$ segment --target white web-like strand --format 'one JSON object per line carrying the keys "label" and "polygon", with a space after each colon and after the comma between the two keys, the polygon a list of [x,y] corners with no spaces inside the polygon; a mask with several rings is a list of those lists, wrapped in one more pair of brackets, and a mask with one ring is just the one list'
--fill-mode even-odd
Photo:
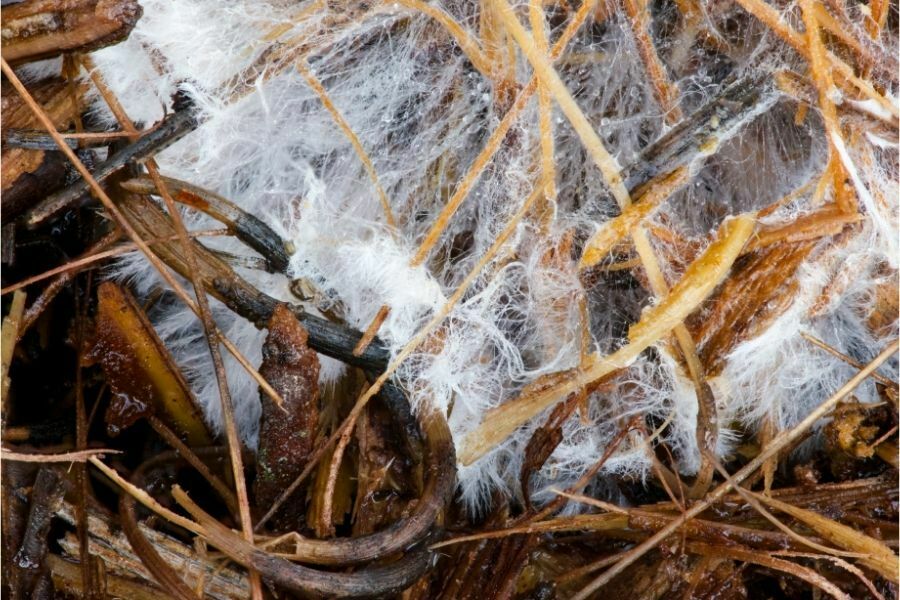
{"label": "white web-like strand", "polygon": [[[352,16],[324,10],[311,12],[281,36],[313,48],[306,60],[370,156],[400,227],[390,230],[368,172],[318,97],[294,67],[255,82],[251,92],[236,100],[234,79],[268,48],[264,33],[298,13],[298,6],[249,2],[146,0],[143,17],[127,41],[94,54],[98,68],[133,120],[149,125],[161,118],[175,91],[187,92],[201,113],[203,126],[158,156],[163,173],[220,193],[264,220],[295,246],[288,277],[309,281],[321,294],[306,309],[336,310],[350,326],[364,330],[383,304],[391,310],[378,335],[395,354],[443,305],[531,191],[537,177],[540,148],[537,101],[532,100],[422,266],[410,267],[417,247],[502,116],[491,82],[475,70],[441,26],[424,15],[389,3]],[[527,219],[444,322],[439,353],[416,351],[396,374],[415,407],[425,403],[445,412],[458,445],[482,421],[486,412],[514,398],[525,383],[578,365],[582,325],[576,299],[587,292],[593,348],[605,352],[617,346],[649,297],[638,285],[609,276],[584,291],[573,260],[545,260],[570,232],[582,240],[617,212],[595,165],[559,111],[553,111],[558,195],[554,222],[541,226]],[[734,440],[729,423],[755,428],[764,414],[788,428],[841,384],[853,368],[809,345],[799,334],[807,331],[863,361],[888,334],[871,332],[865,323],[871,287],[896,274],[896,171],[886,168],[875,182],[852,170],[868,218],[841,250],[820,249],[800,270],[797,300],[767,331],[733,349],[715,385],[720,411],[719,454],[726,456]],[[803,126],[793,124],[793,105],[778,105],[753,118],[697,170],[693,181],[653,217],[689,239],[704,240],[724,217],[767,205],[820,172],[827,157],[820,122],[811,116]],[[572,483],[600,458],[633,414],[669,425],[660,433],[684,475],[695,474],[700,462],[695,436],[697,404],[692,386],[675,359],[661,346],[641,357],[612,387],[592,394],[587,422],[575,415],[566,422],[562,442],[531,483],[538,501],[551,497],[547,488]],[[557,64],[564,81],[619,163],[627,164],[666,129],[626,21],[614,16],[601,27],[584,26]],[[190,378],[210,424],[222,428],[217,390],[199,324],[186,307],[168,306],[153,312],[154,324]],[[467,505],[477,509],[497,489],[516,496],[525,445],[546,415],[536,418],[474,464],[460,469],[460,492]],[[702,53],[690,61],[681,48],[667,65],[682,90],[682,108],[687,115],[723,89],[722,66]],[[254,448],[260,410],[255,382],[225,357],[241,435]],[[641,479],[650,469],[646,443],[639,435],[628,435],[599,475]],[[258,364],[264,333],[214,302],[215,320],[252,363]],[[756,31],[729,68],[736,75],[758,64],[791,64],[784,49]],[[810,318],[807,311],[838,262],[859,262],[858,277],[824,313]],[[139,254],[119,262],[115,271],[144,294],[162,283]],[[277,299],[296,302],[286,277],[239,269],[241,275]],[[477,38],[478,3],[439,4]],[[234,240],[209,238],[209,246],[239,255],[251,252]],[[342,378],[343,365],[323,358],[322,382]],[[521,57],[514,68],[521,84],[532,74]],[[867,191],[873,186],[895,203],[886,205]],[[848,164],[857,164],[852,148],[841,146]],[[857,395],[873,401],[874,391],[868,384]],[[189,216],[191,227],[209,225],[203,217]],[[675,278],[678,268],[664,262],[664,271]],[[111,119],[98,99],[98,115]]]}

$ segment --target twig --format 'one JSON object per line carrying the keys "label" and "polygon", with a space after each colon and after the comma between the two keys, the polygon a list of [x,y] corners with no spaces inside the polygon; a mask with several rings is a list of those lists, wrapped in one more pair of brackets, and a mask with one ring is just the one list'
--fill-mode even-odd
{"label": "twig", "polygon": [[14,351],[19,335],[25,304],[26,294],[18,290],[14,295],[9,312],[3,320],[0,335],[2,339],[2,349],[0,349],[0,413],[5,418],[6,405],[8,400],[8,393],[11,382],[8,375]]}
{"label": "twig", "polygon": [[[234,411],[220,348],[220,337],[210,309],[208,296],[197,269],[197,260],[192,243],[177,206],[159,172],[155,159],[150,157],[145,165],[152,180],[163,199],[173,223],[186,259],[199,313],[216,376],[235,487],[242,530],[246,541],[253,543],[253,526],[241,452],[241,443],[234,416]],[[137,136],[137,130],[125,111],[89,60],[85,59],[84,63],[93,82],[122,127]],[[250,570],[251,596],[254,600],[263,600],[262,584],[258,574]]]}
{"label": "twig", "polygon": [[[180,180],[168,177],[160,176],[161,180],[172,193],[175,200],[211,216],[233,230],[236,237],[261,254],[274,272],[286,272],[293,249],[291,244],[285,241],[269,226],[259,218],[248,213],[232,202],[222,196]],[[159,194],[152,177],[136,177],[121,183],[121,187],[129,192],[141,194]]]}
{"label": "twig", "polygon": [[678,167],[690,165],[697,160],[701,160],[724,141],[738,132],[741,126],[756,114],[761,114],[773,106],[778,99],[766,77],[760,74],[751,74],[732,82],[716,97],[696,110],[641,152],[637,158],[622,170],[627,188],[633,190],[660,175]]}
{"label": "twig", "polygon": [[37,591],[48,549],[48,540],[53,514],[62,502],[66,489],[65,480],[59,470],[45,467],[39,470],[31,493],[31,500],[26,524],[21,544],[7,568],[17,573],[19,590],[30,596],[40,595]]}
{"label": "twig", "polygon": [[296,66],[298,71],[317,95],[341,131],[350,142],[363,165],[372,182],[382,207],[386,223],[391,232],[396,235],[397,224],[392,212],[390,201],[381,184],[372,161],[355,132],[335,105],[322,84],[309,69],[305,59],[300,58]]}
{"label": "twig", "polygon": [[266,579],[274,582],[290,590],[305,595],[310,594],[339,597],[365,597],[390,595],[406,588],[419,578],[428,567],[431,561],[430,554],[424,550],[408,550],[402,558],[386,566],[366,567],[352,573],[341,573],[325,572],[293,564],[282,558],[274,556],[256,548],[207,514],[178,487],[174,486],[172,495],[178,503],[203,525],[205,530],[202,535],[209,543],[217,547],[236,562],[265,574]]}
{"label": "twig", "polygon": [[[52,137],[44,131],[10,128],[3,131],[2,136],[2,142],[5,147],[38,150],[54,151],[58,149]],[[64,140],[69,140],[68,145],[73,149],[97,146],[101,147],[109,145],[113,141],[122,138],[133,137],[132,133],[121,131],[104,132],[60,133]],[[152,129],[140,132],[142,136],[156,129]]]}
{"label": "twig", "polygon": [[900,346],[900,342],[894,341],[864,368],[849,380],[838,390],[815,409],[794,428],[782,432],[765,448],[745,466],[732,476],[731,480],[720,485],[703,499],[692,506],[684,513],[654,535],[626,553],[616,564],[593,581],[576,595],[573,600],[584,600],[665,539],[685,523],[700,514],[727,494],[731,489],[732,484],[741,483],[760,467],[765,461],[800,436],[817,421],[826,414],[842,399],[856,388],[865,378],[893,355]]}
{"label": "twig", "polygon": [[[850,365],[858,369],[862,369],[864,365],[858,361],[842,353],[836,349],[815,337],[805,332],[800,332],[800,336],[809,342]],[[877,371],[872,371],[871,378],[883,385],[894,388],[898,388],[898,383],[891,380],[881,375]]]}
{"label": "twig", "polygon": [[120,454],[120,451],[112,449],[104,448],[52,454],[30,453],[22,453],[3,448],[0,452],[0,459],[4,460],[21,462],[38,463],[77,462],[84,462],[93,457],[102,457],[108,454]]}
{"label": "twig", "polygon": [[[195,253],[199,262],[198,268],[206,289],[233,311],[260,327],[265,327],[279,302],[264,293],[241,278],[221,260],[200,244],[196,244]],[[353,356],[352,350],[362,335],[357,331],[305,312],[300,306],[291,305],[292,311],[309,333],[309,345],[317,351],[361,368],[381,370],[387,362],[388,352],[378,339],[359,356]],[[144,239],[165,239],[175,235],[173,225],[167,215],[158,205],[142,196],[128,195],[120,200],[118,207]],[[185,277],[189,276],[189,269],[183,251],[178,244],[163,244],[157,250],[159,257],[170,268]],[[271,387],[241,355],[223,335],[225,345],[270,397],[277,401],[278,396]],[[196,311],[193,302],[180,286],[173,286],[173,290],[183,302]]]}
{"label": "twig", "polygon": [[[191,104],[178,109],[164,118],[162,122],[149,133],[115,153],[97,166],[92,176],[95,182],[102,181],[129,163],[145,160],[168,147],[198,127],[200,123],[197,117],[195,109]],[[27,211],[23,216],[24,223],[30,228],[37,228],[63,211],[84,194],[91,190],[93,186],[79,168],[82,178],[68,187],[47,197]],[[51,135],[61,150],[63,145],[66,150],[71,150],[63,138]]]}

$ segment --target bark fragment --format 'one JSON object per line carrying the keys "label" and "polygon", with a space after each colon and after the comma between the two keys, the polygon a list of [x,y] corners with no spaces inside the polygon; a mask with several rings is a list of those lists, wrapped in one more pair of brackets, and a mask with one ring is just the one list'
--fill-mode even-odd
{"label": "bark fragment", "polygon": [[66,52],[78,51],[88,52],[126,39],[143,12],[136,0],[39,0],[11,5],[2,9],[2,57],[13,65],[54,57]]}
{"label": "bark fragment", "polygon": [[[66,160],[60,153],[41,150],[34,150],[7,146],[4,134],[0,172],[2,187],[2,223],[9,222],[47,194],[61,188],[65,183],[69,171]],[[74,97],[69,83],[55,78],[32,85],[30,92],[47,112],[57,128],[61,130],[69,128],[78,111],[77,98],[83,91],[83,87],[76,85]],[[33,129],[39,127],[38,121],[14,90],[5,81],[2,90],[2,111],[5,129],[10,128]],[[6,19],[6,9],[2,15]]]}
{"label": "bark fragment", "polygon": [[[288,307],[280,304],[275,309],[268,325],[269,333],[263,348],[263,361],[259,371],[281,396],[285,404],[280,407],[265,393],[261,391],[262,412],[260,426],[255,495],[257,505],[261,508],[268,508],[285,488],[300,474],[313,450],[319,418],[319,398],[318,379],[320,366],[317,354],[307,346],[308,334]],[[291,529],[295,528],[304,511],[300,494],[296,494],[294,501],[286,502],[275,518],[276,524],[282,524]]]}

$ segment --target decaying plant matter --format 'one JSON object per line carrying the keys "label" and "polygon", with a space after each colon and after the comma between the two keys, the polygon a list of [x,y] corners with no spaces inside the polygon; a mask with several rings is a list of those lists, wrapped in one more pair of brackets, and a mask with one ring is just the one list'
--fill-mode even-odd
{"label": "decaying plant matter", "polygon": [[158,0],[5,1],[2,10],[2,487],[2,580],[4,598],[252,598],[333,597],[464,598],[891,598],[898,594],[898,179],[898,8],[888,0],[575,0],[401,0],[397,2]]}

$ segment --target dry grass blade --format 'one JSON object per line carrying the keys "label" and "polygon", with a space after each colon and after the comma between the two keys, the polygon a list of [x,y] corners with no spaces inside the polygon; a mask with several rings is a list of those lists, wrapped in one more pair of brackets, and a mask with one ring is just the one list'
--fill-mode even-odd
{"label": "dry grass blade", "polygon": [[[826,64],[825,47],[820,36],[816,13],[810,0],[800,0],[806,32],[806,39],[809,56],[810,70],[818,90],[819,103],[831,144],[832,159],[836,154],[844,164],[844,168],[849,172],[855,171],[855,167],[851,164],[845,164],[850,159],[846,152],[841,152],[840,148],[844,145],[835,105],[830,96],[834,84],[832,80],[831,73]],[[836,199],[841,209],[845,212],[856,212],[856,207],[843,200],[844,196],[836,193]],[[838,177],[835,181],[842,181],[844,177]],[[836,168],[838,163],[832,160]]]}
{"label": "dry grass blade", "polygon": [[380,182],[372,160],[360,141],[358,136],[333,102],[322,84],[309,68],[304,58],[297,61],[297,69],[320,99],[322,103],[331,115],[338,127],[350,142],[363,165],[371,180],[382,207],[386,223],[392,232],[396,230],[397,224],[391,209],[391,203]]}
{"label": "dry grass blade", "polygon": [[440,24],[457,43],[475,68],[488,79],[492,79],[494,74],[491,65],[477,41],[444,10],[420,0],[398,0],[398,4],[420,12],[433,19]]}
{"label": "dry grass blade", "polygon": [[738,548],[700,544],[690,544],[689,549],[694,552],[709,556],[719,556],[760,565],[787,573],[809,583],[820,590],[839,600],[851,600],[851,597],[823,576],[812,569],[798,564],[761,553],[748,551]]}
{"label": "dry grass blade", "polygon": [[637,202],[623,210],[620,215],[603,224],[585,244],[578,268],[587,269],[596,265],[606,257],[616,244],[623,240],[648,217],[668,198],[688,181],[689,174],[687,167],[681,167],[648,183],[646,189],[638,195]]}
{"label": "dry grass blade", "polygon": [[[555,203],[557,194],[556,185],[556,165],[553,135],[552,108],[552,98],[549,90],[545,84],[541,83],[538,90],[539,110],[539,128],[541,144],[541,170],[547,205],[540,209],[541,215],[540,219],[545,222],[554,216],[552,203]],[[532,0],[529,4],[529,16],[532,30],[539,51],[545,55],[549,52],[543,5],[543,0]]]}
{"label": "dry grass blade", "polygon": [[[820,340],[805,332],[801,332],[800,335],[809,342],[850,365],[858,369],[862,369],[864,365],[852,358],[842,353]],[[883,385],[894,388],[898,388],[898,383],[891,380],[883,376],[876,372],[872,372],[871,378]]]}
{"label": "dry grass blade", "polygon": [[560,108],[572,125],[584,145],[601,171],[613,195],[622,209],[631,204],[631,199],[620,173],[621,169],[615,158],[610,155],[596,131],[587,119],[562,81],[548,58],[539,50],[533,38],[520,24],[510,5],[504,0],[492,0],[503,23],[528,59],[540,80],[553,95]]}
{"label": "dry grass blade", "polygon": [[9,450],[4,448],[0,455],[0,459],[9,461],[39,463],[70,462],[84,462],[93,457],[101,458],[108,454],[120,454],[121,452],[117,450],[103,448],[53,454],[31,453],[22,453]]}
{"label": "dry grass blade", "polygon": [[872,569],[887,579],[896,583],[900,580],[898,572],[898,557],[882,542],[850,527],[810,510],[803,509],[777,499],[758,494],[747,492],[752,495],[760,502],[787,514],[802,522],[824,538],[846,549],[860,554],[859,561],[864,565]]}
{"label": "dry grass blade", "polygon": [[203,535],[204,531],[203,527],[194,522],[179,515],[164,507],[151,497],[148,493],[125,480],[114,470],[94,456],[90,456],[87,460],[102,472],[125,492],[147,508],[170,522],[198,535]]}
{"label": "dry grass blade", "polygon": [[679,122],[683,117],[679,102],[680,98],[680,92],[676,84],[671,81],[665,67],[660,58],[651,36],[650,25],[651,25],[650,10],[647,0],[624,0],[623,4],[645,69],[651,82],[655,99],[664,113],[664,117],[667,123],[672,124]]}
{"label": "dry grass blade", "polygon": [[[42,281],[46,279],[64,274],[74,275],[85,270],[88,266],[135,250],[136,246],[129,242],[109,250],[93,251],[88,251],[82,256],[58,267],[46,271],[0,289],[0,295],[4,295]],[[229,231],[225,229],[214,229],[201,231],[191,231],[191,237],[199,237],[229,235]],[[120,238],[120,232],[114,232],[100,241],[97,245],[109,245]],[[146,241],[150,246],[175,241],[174,237]]]}
{"label": "dry grass blade", "polygon": [[[763,0],[736,0],[738,4],[783,39],[804,58],[810,60],[810,51],[805,42],[802,35],[792,28],[781,16],[778,12]],[[876,90],[871,83],[856,76],[852,68],[840,59],[830,52],[826,52],[826,58],[830,66],[838,77],[836,82],[846,91],[857,91],[871,99],[896,118],[900,118],[900,108]]]}
{"label": "dry grass blade", "polygon": [[766,493],[762,495],[758,495],[746,490],[741,486],[731,481],[731,477],[718,461],[713,458],[715,467],[725,480],[729,482],[734,490],[760,514],[767,520],[793,539],[809,547],[828,555],[843,556],[855,558],[859,558],[864,555],[853,552],[849,553],[824,546],[810,539],[795,532],[769,512],[764,508],[757,496],[763,496],[768,497],[771,495],[770,486],[766,488]]}
{"label": "dry grass blade", "polygon": [[732,480],[722,484],[657,533],[628,552],[612,567],[579,592],[574,600],[584,600],[661,542],[689,520],[694,518],[723,497],[731,490],[732,484],[740,483],[749,477],[770,458],[799,438],[816,422],[832,410],[836,404],[850,393],[877,368],[895,354],[900,346],[900,341],[895,340],[880,352],[878,356],[808,415],[794,428],[782,432],[750,462],[732,476]]}
{"label": "dry grass blade", "polygon": [[853,574],[861,581],[876,600],[885,600],[884,596],[880,593],[872,581],[856,566],[838,557],[830,556],[824,556],[810,553],[792,552],[778,552],[777,556],[783,556],[803,558],[808,558],[818,560],[827,560],[837,565]]}
{"label": "dry grass blade", "polygon": [[646,310],[639,322],[632,326],[629,332],[630,343],[613,354],[606,357],[595,356],[587,368],[580,369],[562,382],[530,396],[525,395],[488,413],[481,426],[466,437],[459,459],[464,464],[471,464],[508,436],[518,427],[560,399],[582,387],[630,364],[641,352],[667,334],[700,304],[725,277],[753,230],[755,219],[752,215],[745,215],[724,223],[718,239],[709,246],[702,256],[692,263],[681,280],[659,304]]}
{"label": "dry grass blade", "polygon": [[[453,195],[442,210],[421,242],[412,261],[413,265],[423,264],[445,229],[453,215],[468,195],[478,178],[499,148],[506,135],[537,89],[539,80],[535,75],[519,94],[512,107],[506,113],[485,144],[482,150],[457,185]],[[583,3],[550,51],[550,60],[557,59],[575,34],[588,17],[591,9],[596,0],[590,0]]]}
{"label": "dry grass blade", "polygon": [[561,517],[496,531],[490,531],[469,535],[455,537],[432,545],[432,550],[463,543],[508,537],[514,535],[524,535],[547,532],[584,531],[600,531],[625,529],[628,525],[627,515],[611,513],[604,515],[581,515],[566,517]]}
{"label": "dry grass blade", "polygon": [[[253,527],[246,481],[241,453],[242,446],[234,416],[234,410],[221,353],[219,331],[212,316],[206,291],[198,275],[197,260],[192,243],[175,202],[159,174],[155,161],[149,160],[146,165],[149,173],[166,203],[167,209],[174,223],[187,259],[199,311],[213,364],[219,391],[237,499],[241,525],[245,539],[252,543],[253,537]],[[254,600],[263,600],[262,582],[257,572],[250,570],[251,596]],[[125,122],[127,128],[134,129],[133,123]]]}
{"label": "dry grass blade", "polygon": [[[474,160],[456,186],[453,194],[439,214],[420,243],[411,262],[413,267],[423,264],[449,224],[452,217],[468,196],[479,177],[501,146],[502,142],[538,87],[539,79],[534,75],[529,82],[516,98],[512,106],[505,114],[486,142],[482,150]],[[590,15],[596,0],[585,0],[574,15],[557,41],[551,49],[549,59],[554,60],[558,58],[576,33]],[[366,330],[362,339],[354,350],[354,353],[362,352],[376,334],[387,315],[389,308],[383,305]]]}

